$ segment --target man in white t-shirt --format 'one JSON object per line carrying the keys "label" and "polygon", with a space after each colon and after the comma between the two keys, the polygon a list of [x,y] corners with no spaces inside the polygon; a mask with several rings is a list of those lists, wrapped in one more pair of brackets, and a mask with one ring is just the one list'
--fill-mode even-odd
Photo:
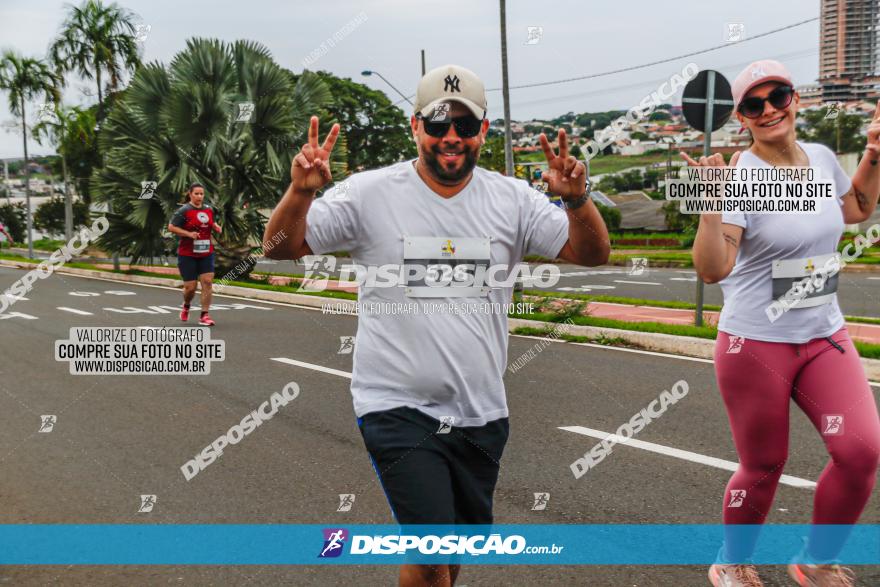
{"label": "man in white t-shirt", "polygon": [[[506,313],[492,310],[511,300],[514,271],[525,255],[532,254],[592,267],[607,262],[610,247],[607,229],[587,191],[585,166],[569,155],[567,134],[560,129],[558,156],[544,135],[540,139],[550,169],[542,175],[549,192],[563,198],[566,210],[555,206],[525,182],[475,167],[489,127],[484,85],[472,71],[451,64],[428,72],[419,82],[411,124],[419,158],[353,175],[313,202],[316,191],[331,181],[329,156],[340,130],[336,124],[319,147],[317,117],[311,119],[308,142],[292,160],[292,182],[267,224],[264,241],[279,233],[289,235],[280,244],[265,247],[273,259],[290,259],[336,251],[348,251],[357,267],[381,268],[359,286],[360,307],[351,389],[361,434],[399,524],[492,524],[492,497],[508,432],[508,413],[503,382],[508,338]],[[400,585],[453,585],[458,572],[458,565],[403,565],[400,575]],[[384,281],[374,276],[394,277]]]}

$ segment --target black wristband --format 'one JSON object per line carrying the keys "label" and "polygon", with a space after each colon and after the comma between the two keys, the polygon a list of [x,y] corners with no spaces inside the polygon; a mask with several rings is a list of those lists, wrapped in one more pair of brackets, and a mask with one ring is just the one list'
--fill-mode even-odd
{"label": "black wristband", "polygon": [[580,197],[573,199],[563,199],[563,204],[566,209],[570,210],[574,210],[584,205],[590,198],[589,193],[586,193]]}

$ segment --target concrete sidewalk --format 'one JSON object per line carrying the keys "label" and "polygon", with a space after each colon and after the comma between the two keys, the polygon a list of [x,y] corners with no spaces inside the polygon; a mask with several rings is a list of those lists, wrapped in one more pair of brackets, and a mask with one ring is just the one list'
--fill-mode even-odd
{"label": "concrete sidewalk", "polygon": [[[631,322],[657,322],[671,324],[694,325],[695,310],[631,305],[601,302],[589,302],[588,309],[590,317],[605,318]],[[846,326],[852,338],[863,342],[880,344],[880,325],[847,322]],[[719,312],[713,311],[703,311],[704,324],[713,326],[717,326]]]}

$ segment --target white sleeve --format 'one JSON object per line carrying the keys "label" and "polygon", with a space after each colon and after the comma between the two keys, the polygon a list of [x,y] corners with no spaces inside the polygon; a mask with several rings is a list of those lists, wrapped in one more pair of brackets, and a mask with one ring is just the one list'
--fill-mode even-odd
{"label": "white sleeve", "polygon": [[311,204],[306,220],[306,242],[315,254],[321,254],[337,251],[351,252],[359,246],[361,222],[359,222],[360,200],[356,184],[349,179],[336,185]]}
{"label": "white sleeve", "polygon": [[722,212],[722,224],[732,224],[743,228],[747,228],[747,218],[745,214],[741,212]]}
{"label": "white sleeve", "polygon": [[835,196],[840,206],[844,205],[843,197],[852,187],[852,183],[851,179],[841,166],[837,159],[836,155],[825,146],[824,149],[827,153],[831,175],[835,185]]}
{"label": "white sleeve", "polygon": [[546,195],[524,184],[522,189],[526,200],[523,208],[525,216],[523,224],[524,228],[524,245],[523,249],[526,255],[538,255],[551,259],[555,259],[567,241],[569,228],[568,217],[563,209],[551,203]]}

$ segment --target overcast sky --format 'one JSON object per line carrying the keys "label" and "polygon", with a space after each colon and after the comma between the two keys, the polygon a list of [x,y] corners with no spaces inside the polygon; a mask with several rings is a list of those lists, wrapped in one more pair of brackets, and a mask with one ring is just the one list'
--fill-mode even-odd
{"label": "overcast sky", "polygon": [[[168,63],[191,36],[227,39],[251,39],[266,45],[278,63],[296,72],[303,70],[302,62],[327,39],[361,14],[362,23],[310,67],[350,78],[385,92],[395,102],[401,98],[378,77],[362,77],[362,69],[376,70],[407,95],[413,94],[420,75],[420,49],[426,50],[428,68],[454,62],[474,70],[490,89],[501,86],[499,14],[497,0],[460,0],[280,1],[258,0],[236,1],[126,0],[120,3],[151,29],[144,45],[144,60]],[[745,38],[818,16],[820,0],[794,2],[681,0],[675,3],[640,0],[507,0],[509,72],[511,86],[588,75],[646,63],[724,44],[728,23],[743,23]],[[773,35],[688,58],[629,72],[545,87],[511,90],[511,114],[515,120],[556,116],[565,113],[630,108],[692,60],[702,69],[717,69],[731,80],[751,60],[777,57],[789,67],[797,84],[814,82],[818,71],[818,20]],[[66,3],[59,0],[0,0],[0,48],[42,58],[64,19]],[[0,131],[0,158],[22,156],[20,129],[12,133],[5,125]],[[80,88],[94,89],[92,83],[70,79],[65,101],[84,105],[97,100],[82,94]],[[503,116],[501,91],[488,93],[490,119]],[[12,121],[6,92],[1,92],[0,122]],[[543,38],[536,44],[526,44],[530,26],[543,26]],[[51,153],[51,148],[28,143],[30,153]],[[37,110],[36,104],[30,106],[31,120]]]}

